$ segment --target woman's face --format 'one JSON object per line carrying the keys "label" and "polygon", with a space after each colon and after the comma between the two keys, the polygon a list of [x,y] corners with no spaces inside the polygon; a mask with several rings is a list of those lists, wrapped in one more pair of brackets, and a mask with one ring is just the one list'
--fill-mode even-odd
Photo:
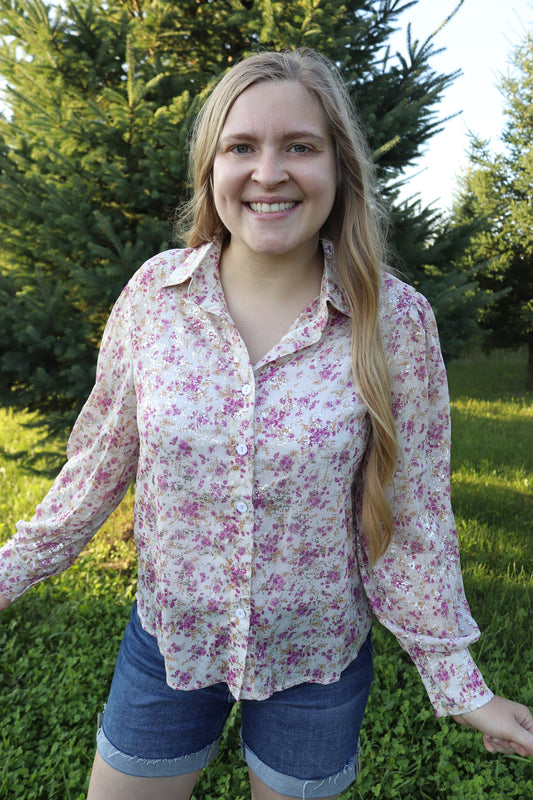
{"label": "woman's face", "polygon": [[291,81],[266,81],[252,86],[244,91],[233,104],[223,127],[213,169],[213,189],[215,206],[221,219],[231,236],[231,246],[240,248],[244,257],[253,253],[263,255],[305,257],[316,250],[319,232],[329,215],[335,198],[336,176],[334,148],[322,110],[312,95],[300,83]]}

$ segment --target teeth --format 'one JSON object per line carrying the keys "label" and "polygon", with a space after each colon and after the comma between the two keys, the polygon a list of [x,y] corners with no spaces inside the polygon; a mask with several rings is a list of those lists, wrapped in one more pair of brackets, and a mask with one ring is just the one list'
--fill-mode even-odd
{"label": "teeth", "polygon": [[292,208],[296,205],[296,202],[281,202],[279,203],[274,203],[270,204],[266,203],[249,203],[250,208],[257,213],[273,213],[281,211],[288,210]]}

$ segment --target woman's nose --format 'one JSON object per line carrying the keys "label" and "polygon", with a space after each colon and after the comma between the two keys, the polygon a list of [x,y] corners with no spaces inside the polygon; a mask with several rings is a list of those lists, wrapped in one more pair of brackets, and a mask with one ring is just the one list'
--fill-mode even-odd
{"label": "woman's nose", "polygon": [[287,181],[289,177],[282,158],[276,154],[267,152],[259,154],[257,162],[253,171],[252,178],[266,187],[275,186]]}

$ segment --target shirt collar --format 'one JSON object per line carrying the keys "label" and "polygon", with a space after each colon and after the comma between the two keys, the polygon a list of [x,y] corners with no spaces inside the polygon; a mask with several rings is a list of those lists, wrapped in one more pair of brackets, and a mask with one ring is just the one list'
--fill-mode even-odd
{"label": "shirt collar", "polygon": [[187,281],[200,269],[204,272],[209,271],[213,273],[218,266],[222,241],[216,238],[215,240],[196,248],[191,248],[181,251],[182,257],[177,266],[173,267],[163,284],[162,288],[179,285]]}
{"label": "shirt collar", "polygon": [[[197,248],[184,251],[183,258],[178,265],[171,270],[162,288],[179,285],[191,280],[189,295],[195,303],[202,304],[218,282],[218,269],[222,244],[222,237],[218,237],[212,241]],[[333,244],[327,240],[322,240],[324,255],[324,273],[321,292],[321,298],[324,302],[328,302],[344,315],[349,316],[349,310],[336,276],[334,251]]]}

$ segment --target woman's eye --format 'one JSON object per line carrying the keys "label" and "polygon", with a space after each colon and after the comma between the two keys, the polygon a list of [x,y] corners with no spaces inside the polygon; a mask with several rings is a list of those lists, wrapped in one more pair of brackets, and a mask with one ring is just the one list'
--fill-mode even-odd
{"label": "woman's eye", "polygon": [[309,146],[302,144],[295,144],[290,147],[290,150],[296,153],[304,153],[309,152],[311,148]]}
{"label": "woman's eye", "polygon": [[243,144],[238,144],[231,147],[231,152],[235,153],[239,155],[241,154],[245,154],[249,153],[251,149],[249,145]]}

